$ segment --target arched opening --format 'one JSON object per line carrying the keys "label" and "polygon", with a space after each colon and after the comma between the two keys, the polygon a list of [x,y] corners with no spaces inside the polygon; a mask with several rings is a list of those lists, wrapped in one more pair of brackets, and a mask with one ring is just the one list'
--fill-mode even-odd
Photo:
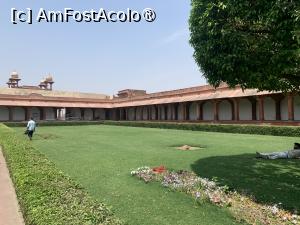
{"label": "arched opening", "polygon": [[43,119],[48,120],[55,120],[55,112],[53,108],[45,108],[43,109],[45,114],[45,118]]}
{"label": "arched opening", "polygon": [[196,102],[192,102],[194,103],[190,104],[189,111],[189,119],[193,121],[197,120],[198,114],[197,116],[198,108],[197,110],[198,104]]}
{"label": "arched opening", "polygon": [[240,99],[239,102],[239,119],[242,120],[252,120],[252,104],[249,100],[245,98],[246,99]]}
{"label": "arched opening", "polygon": [[280,104],[281,120],[287,121],[288,119],[288,96],[285,96],[283,100],[281,100]]}
{"label": "arched opening", "polygon": [[178,120],[182,120],[181,121],[185,120],[184,115],[185,105],[181,103],[179,103],[178,108]]}
{"label": "arched opening", "polygon": [[211,121],[214,120],[214,106],[212,102],[210,101],[206,101],[208,102],[203,103],[202,108],[203,106],[203,120],[207,121]]}
{"label": "arched opening", "polygon": [[148,108],[147,107],[143,107],[142,110],[142,116],[143,114],[142,119],[144,120],[148,120]]}
{"label": "arched opening", "polygon": [[95,112],[95,116],[94,114],[95,118],[93,119],[98,120],[105,120],[106,118],[106,114],[105,109],[96,109]]}
{"label": "arched opening", "polygon": [[9,109],[6,107],[0,107],[0,121],[9,121]]}
{"label": "arched opening", "polygon": [[274,100],[270,97],[266,97],[264,100],[264,119],[267,120],[276,120],[276,104]]}
{"label": "arched opening", "polygon": [[12,117],[13,121],[24,121],[26,120],[25,115],[25,109],[21,107],[13,107],[12,110]]}
{"label": "arched opening", "polygon": [[219,115],[218,113],[219,117],[219,120],[232,120],[232,107],[231,103],[227,100],[224,100],[219,103]]}
{"label": "arched opening", "polygon": [[90,121],[93,120],[93,113],[92,109],[84,109],[84,118],[82,119]]}

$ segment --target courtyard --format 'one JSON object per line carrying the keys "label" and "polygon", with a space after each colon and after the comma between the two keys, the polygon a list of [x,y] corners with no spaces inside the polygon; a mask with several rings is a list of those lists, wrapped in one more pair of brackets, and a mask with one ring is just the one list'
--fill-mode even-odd
{"label": "courtyard", "polygon": [[[39,127],[35,136],[33,145],[60,169],[83,187],[94,198],[111,207],[116,216],[129,224],[180,224],[238,224],[226,208],[217,207],[208,203],[198,204],[194,198],[183,193],[171,191],[156,183],[147,183],[130,176],[130,171],[138,167],[145,166],[155,167],[163,165],[169,169],[194,171],[199,176],[212,179],[217,179],[219,183],[248,196],[253,196],[257,202],[270,205],[279,204],[281,208],[294,212],[300,210],[300,204],[295,195],[300,189],[300,173],[298,160],[284,160],[266,161],[255,159],[255,151],[267,152],[285,150],[290,149],[298,139],[294,137],[281,137],[254,135],[231,134],[193,131],[186,131],[99,125],[93,126]],[[202,148],[192,151],[180,151],[175,147],[183,145],[199,146]],[[19,136],[24,132],[24,128],[15,128]]]}

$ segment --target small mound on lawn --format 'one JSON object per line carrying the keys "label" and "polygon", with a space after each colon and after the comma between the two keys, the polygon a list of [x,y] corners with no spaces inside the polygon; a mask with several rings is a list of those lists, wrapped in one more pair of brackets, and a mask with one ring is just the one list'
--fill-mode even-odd
{"label": "small mound on lawn", "polygon": [[190,151],[204,149],[203,147],[197,146],[183,145],[175,148],[182,151]]}

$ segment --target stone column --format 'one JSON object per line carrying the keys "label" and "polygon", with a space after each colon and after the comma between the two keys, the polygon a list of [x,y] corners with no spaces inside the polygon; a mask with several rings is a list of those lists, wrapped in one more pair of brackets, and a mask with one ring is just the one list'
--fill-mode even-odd
{"label": "stone column", "polygon": [[197,106],[197,120],[202,121],[203,119],[203,102],[197,102],[196,108]]}
{"label": "stone column", "polygon": [[160,105],[157,105],[158,116],[158,120],[161,120],[161,110]]}
{"label": "stone column", "polygon": [[289,94],[288,97],[288,120],[290,121],[294,121],[294,98],[293,94]]}
{"label": "stone column", "polygon": [[214,113],[214,119],[215,123],[217,121],[219,121],[219,100],[215,99],[214,101],[213,99]]}
{"label": "stone column", "polygon": [[252,120],[255,121],[257,120],[257,98],[255,97],[248,97],[247,99],[250,101],[252,110]]}
{"label": "stone column", "polygon": [[11,107],[7,107],[9,112],[9,121],[13,121],[13,108]]}
{"label": "stone column", "polygon": [[165,120],[168,120],[168,105],[165,105],[164,108]]}
{"label": "stone column", "polygon": [[190,107],[191,103],[189,102],[187,102],[185,106],[185,120],[188,121],[190,120]]}
{"label": "stone column", "polygon": [[178,120],[178,103],[175,103],[174,106],[174,119],[177,120]]}
{"label": "stone column", "polygon": [[129,112],[128,108],[125,108],[125,120],[129,120]]}
{"label": "stone column", "polygon": [[57,108],[53,108],[54,114],[54,119],[57,120]]}
{"label": "stone column", "polygon": [[151,114],[152,110],[151,106],[149,106],[147,107],[148,115],[148,121],[151,121],[152,119],[152,112]]}
{"label": "stone column", "polygon": [[259,119],[260,121],[264,121],[265,120],[264,117],[264,96],[260,96],[258,97],[259,111]]}
{"label": "stone column", "polygon": [[92,108],[92,119],[94,122],[95,118],[95,113],[96,109],[94,108]]}
{"label": "stone column", "polygon": [[40,112],[40,120],[46,120],[46,108],[41,107],[39,108]]}
{"label": "stone column", "polygon": [[181,106],[182,120],[185,121],[186,119],[186,103],[181,103],[182,108]]}
{"label": "stone column", "polygon": [[233,99],[232,112],[232,120],[238,121],[240,120],[239,113],[239,100],[241,99],[235,98]]}

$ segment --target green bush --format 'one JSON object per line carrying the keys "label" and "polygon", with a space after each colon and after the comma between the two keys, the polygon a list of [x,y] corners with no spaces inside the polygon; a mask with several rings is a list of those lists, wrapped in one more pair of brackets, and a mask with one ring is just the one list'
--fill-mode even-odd
{"label": "green bush", "polygon": [[231,125],[209,124],[204,124],[182,123],[155,122],[146,122],[124,121],[104,121],[104,124],[110,125],[141,127],[155,128],[170,129],[186,130],[199,131],[216,132],[229,133],[252,134],[264,135],[283,136],[300,137],[300,127],[277,126],[257,125]]}
{"label": "green bush", "polygon": [[33,148],[30,142],[18,137],[14,131],[0,123],[0,143],[9,168],[10,174],[13,181],[26,224],[31,225],[94,225],[105,224],[116,225],[121,223],[118,219],[114,217],[109,209],[104,205],[92,199],[81,187],[60,171],[43,155]]}
{"label": "green bush", "polygon": [[[41,126],[71,126],[88,125],[96,125],[103,124],[103,121],[41,121],[36,123],[38,124],[36,125]],[[9,127],[26,127],[27,123],[28,122],[4,122],[3,124]]]}

